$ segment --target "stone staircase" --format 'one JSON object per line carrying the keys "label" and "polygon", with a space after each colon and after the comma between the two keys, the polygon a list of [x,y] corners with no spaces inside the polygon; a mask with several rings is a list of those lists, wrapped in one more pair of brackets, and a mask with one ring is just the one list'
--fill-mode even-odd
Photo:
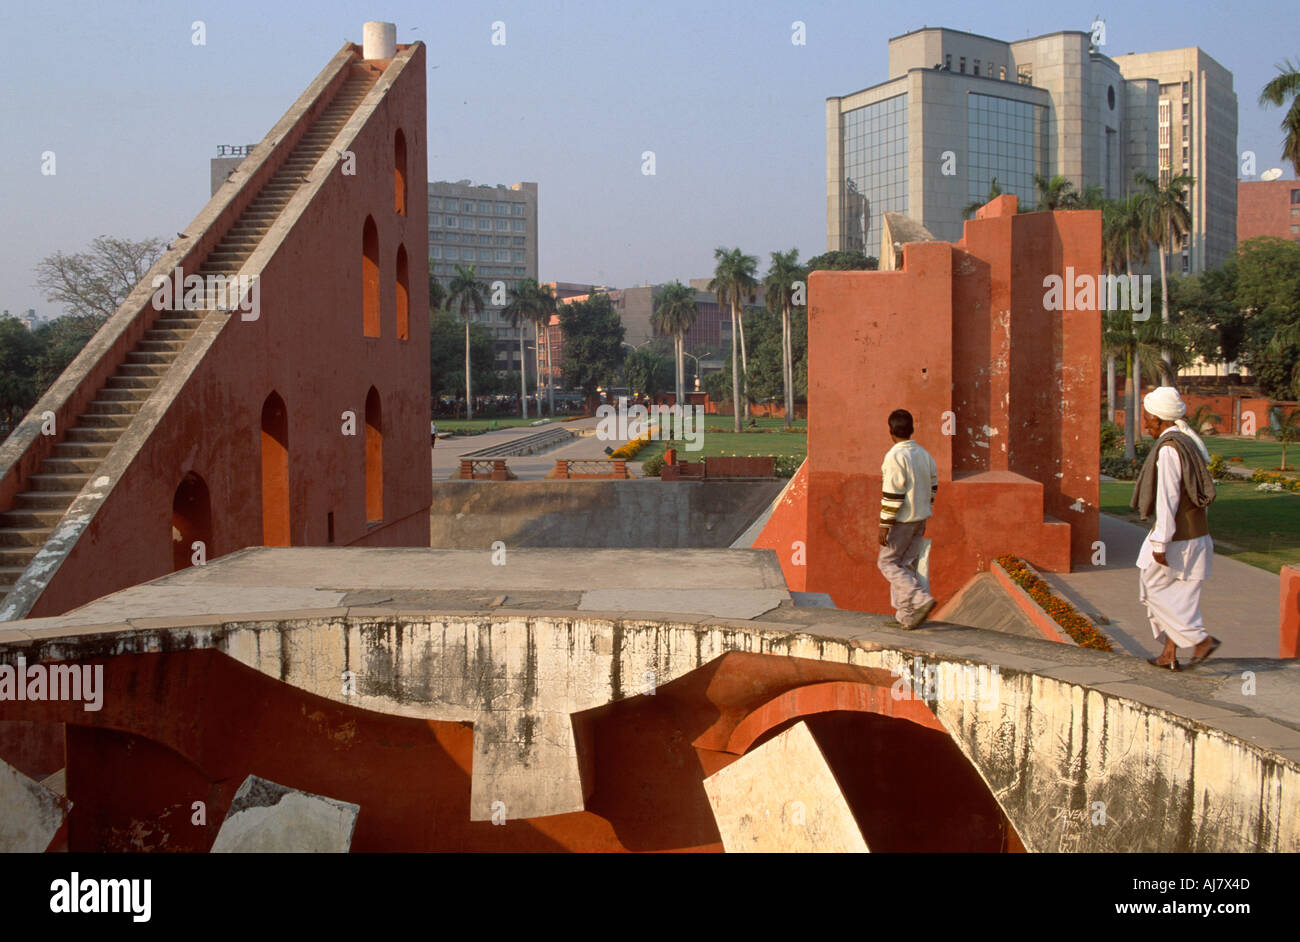
{"label": "stone staircase", "polygon": [[[163,311],[87,407],[27,481],[27,489],[16,495],[11,509],[0,514],[0,603],[5,599],[68,510],[202,322],[208,311]],[[237,274],[376,81],[377,73],[358,67],[295,147],[286,161],[268,181],[199,268],[200,276]]]}

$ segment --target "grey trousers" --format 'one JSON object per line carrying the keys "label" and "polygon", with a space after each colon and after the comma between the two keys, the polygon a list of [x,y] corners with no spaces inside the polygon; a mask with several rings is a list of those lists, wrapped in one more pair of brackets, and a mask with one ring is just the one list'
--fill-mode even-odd
{"label": "grey trousers", "polygon": [[879,548],[878,568],[891,585],[891,603],[896,612],[896,618],[901,623],[906,623],[922,605],[934,600],[923,588],[916,570],[916,565],[923,546],[922,541],[927,521],[922,520],[914,522],[894,523],[889,533],[886,545]]}

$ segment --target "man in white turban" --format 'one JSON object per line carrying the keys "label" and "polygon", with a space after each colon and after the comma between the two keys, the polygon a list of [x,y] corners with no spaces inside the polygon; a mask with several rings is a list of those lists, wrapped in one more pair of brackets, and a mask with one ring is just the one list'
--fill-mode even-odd
{"label": "man in white turban", "polygon": [[1193,648],[1190,666],[1203,662],[1221,643],[1205,630],[1200,610],[1200,595],[1203,581],[1210,576],[1214,546],[1209,534],[1206,509],[1215,497],[1214,483],[1207,466],[1209,453],[1195,430],[1183,418],[1187,409],[1174,387],[1159,387],[1143,398],[1143,424],[1156,441],[1137,479],[1131,503],[1144,520],[1155,514],[1155,524],[1143,543],[1137,562],[1140,573],[1140,599],[1145,602],[1154,637],[1165,642],[1162,653],[1148,662],[1163,669],[1182,670],[1177,659],[1177,648]]}

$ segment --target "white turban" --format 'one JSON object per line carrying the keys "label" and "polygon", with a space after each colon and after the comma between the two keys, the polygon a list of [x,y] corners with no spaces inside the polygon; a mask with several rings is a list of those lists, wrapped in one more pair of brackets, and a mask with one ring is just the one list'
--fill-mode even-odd
{"label": "white turban", "polygon": [[1199,435],[1183,418],[1187,411],[1186,406],[1175,388],[1167,386],[1160,386],[1143,397],[1143,405],[1146,412],[1162,420],[1172,421],[1177,428],[1193,440],[1205,459],[1209,460],[1209,452]]}

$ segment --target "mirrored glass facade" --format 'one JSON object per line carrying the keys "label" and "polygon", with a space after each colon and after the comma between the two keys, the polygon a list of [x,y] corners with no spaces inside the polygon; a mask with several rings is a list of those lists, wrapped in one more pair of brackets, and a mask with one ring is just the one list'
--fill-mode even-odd
{"label": "mirrored glass facade", "polygon": [[907,137],[908,133],[907,98],[904,94],[846,112],[843,117],[843,145],[844,189],[842,193],[844,248],[878,256],[882,216],[885,211],[908,212]]}
{"label": "mirrored glass facade", "polygon": [[1017,195],[1022,207],[1032,206],[1038,200],[1033,178],[1035,174],[1045,174],[1048,141],[1047,110],[1044,106],[971,92],[968,97],[968,164],[967,168],[968,200],[982,203],[987,199],[994,177],[1003,193]]}

